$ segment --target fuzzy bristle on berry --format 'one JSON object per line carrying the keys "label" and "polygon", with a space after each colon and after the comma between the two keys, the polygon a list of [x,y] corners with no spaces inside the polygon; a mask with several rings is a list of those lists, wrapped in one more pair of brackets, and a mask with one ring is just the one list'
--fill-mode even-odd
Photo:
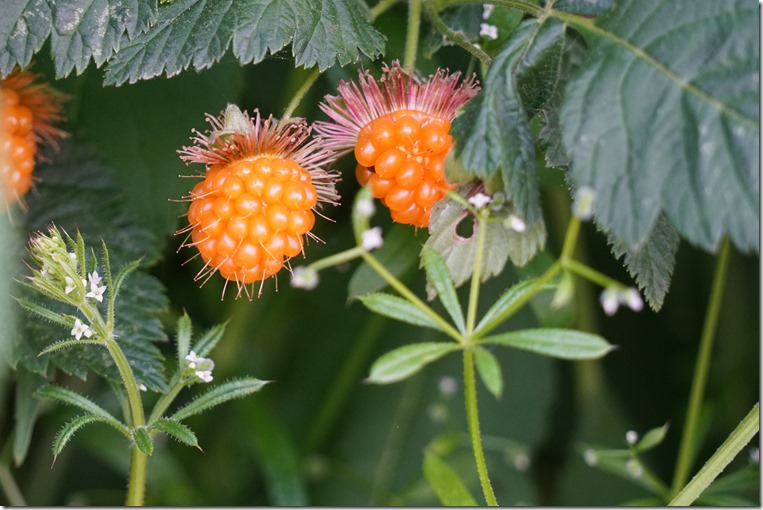
{"label": "fuzzy bristle on berry", "polygon": [[310,233],[315,221],[316,208],[322,202],[336,205],[339,199],[335,186],[339,175],[325,169],[335,158],[333,151],[324,148],[318,138],[308,141],[311,129],[304,119],[263,119],[256,109],[252,118],[231,104],[220,117],[206,116],[213,129],[206,135],[195,131],[194,144],[178,151],[184,162],[206,164],[206,170],[187,198],[191,203],[187,214],[189,225],[177,232],[188,234],[181,247],[195,246],[205,264],[195,279],[205,282],[216,272],[237,286],[237,298],[244,292],[251,299],[255,282],[261,282],[277,273],[291,258],[303,253],[305,236],[315,237]]}
{"label": "fuzzy bristle on berry", "polygon": [[32,185],[35,160],[43,159],[38,149],[40,145],[48,145],[58,150],[58,141],[67,136],[65,132],[52,125],[62,119],[61,106],[62,95],[55,92],[35,74],[28,72],[16,71],[0,81],[0,184],[2,191],[0,202],[5,207],[22,199]]}
{"label": "fuzzy bristle on berry", "polygon": [[441,69],[424,81],[404,71],[397,60],[390,66],[383,66],[383,76],[377,81],[366,71],[359,71],[359,86],[352,82],[340,82],[338,96],[327,96],[320,107],[331,120],[315,123],[316,132],[325,140],[325,146],[341,154],[353,150],[357,161],[356,176],[361,186],[369,185],[373,195],[389,208],[393,221],[427,228],[433,206],[452,188],[446,181],[444,170],[445,159],[454,143],[449,133],[452,120],[459,108],[478,93],[479,89],[474,76],[461,81],[459,72],[451,74]]}

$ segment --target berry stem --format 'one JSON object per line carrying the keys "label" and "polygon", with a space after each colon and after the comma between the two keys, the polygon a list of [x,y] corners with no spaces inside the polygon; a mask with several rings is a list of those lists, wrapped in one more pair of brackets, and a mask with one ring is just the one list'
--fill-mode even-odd
{"label": "berry stem", "polygon": [[373,20],[388,10],[393,6],[401,0],[380,0],[374,7],[370,9],[370,19]]}
{"label": "berry stem", "polygon": [[479,416],[477,404],[477,394],[474,364],[473,351],[471,347],[467,346],[463,351],[464,369],[464,390],[468,429],[473,452],[480,482],[485,499],[488,506],[498,506],[488,475],[487,469],[479,426]]}
{"label": "berry stem", "polygon": [[677,494],[686,483],[694,455],[697,450],[696,433],[698,427],[700,411],[709,368],[714,338],[721,307],[726,277],[729,264],[730,244],[727,236],[722,243],[718,258],[708,307],[704,322],[689,400],[687,415],[682,434],[677,463],[672,486],[672,495]]}
{"label": "berry stem", "polygon": [[405,69],[411,70],[415,68],[416,57],[418,44],[420,26],[421,22],[421,16],[422,0],[409,0],[408,11],[407,29],[405,51],[403,64]]}
{"label": "berry stem", "polygon": [[291,117],[294,112],[299,105],[301,101],[309,90],[314,84],[316,82],[320,75],[319,69],[315,67],[305,79],[303,83],[294,95],[294,96],[283,112],[282,118]]}
{"label": "berry stem", "polygon": [[427,1],[424,5],[425,12],[430,21],[438,31],[442,33],[445,37],[461,47],[478,59],[484,66],[489,67],[493,59],[480,48],[470,43],[462,33],[453,31],[447,26],[439,15],[437,8],[432,1]]}

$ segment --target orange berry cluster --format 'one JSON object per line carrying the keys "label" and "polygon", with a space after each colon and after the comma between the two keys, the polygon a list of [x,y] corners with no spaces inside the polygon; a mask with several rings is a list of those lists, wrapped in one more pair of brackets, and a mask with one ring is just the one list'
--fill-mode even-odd
{"label": "orange berry cluster", "polygon": [[223,277],[240,285],[266,279],[279,271],[287,260],[301,253],[303,248],[303,236],[313,228],[315,219],[312,209],[317,204],[318,194],[308,171],[292,160],[264,155],[240,160],[226,165],[220,164],[210,166],[203,181],[199,182],[191,193],[191,203],[188,213],[189,224],[193,227],[191,236],[208,268],[219,271]]}
{"label": "orange berry cluster", "polygon": [[0,88],[0,146],[3,155],[0,159],[0,177],[2,181],[4,203],[9,204],[14,202],[24,195],[31,187],[37,144],[33,126],[33,114],[30,108],[21,103],[18,93],[8,88]]}
{"label": "orange berry cluster", "polygon": [[361,185],[369,184],[373,196],[380,199],[385,206],[389,208],[394,221],[423,228],[428,226],[432,208],[436,202],[445,196],[445,191],[453,187],[446,183],[444,172],[444,161],[452,145],[449,121],[423,112],[410,110],[398,110],[378,117],[364,126],[360,131],[354,152],[357,161],[356,176]]}

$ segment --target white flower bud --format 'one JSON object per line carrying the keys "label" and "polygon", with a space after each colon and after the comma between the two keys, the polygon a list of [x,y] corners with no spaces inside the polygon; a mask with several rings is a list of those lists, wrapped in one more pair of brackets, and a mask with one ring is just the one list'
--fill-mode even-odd
{"label": "white flower bud", "polygon": [[317,287],[319,280],[318,272],[313,269],[304,266],[300,266],[293,269],[292,274],[292,278],[290,283],[292,287],[305,289],[307,290],[311,290]]}
{"label": "white flower bud", "polygon": [[572,206],[572,213],[578,218],[583,221],[591,220],[595,209],[596,193],[594,189],[588,186],[581,186],[575,194]]}
{"label": "white flower bud", "polygon": [[380,227],[375,227],[362,232],[362,240],[361,245],[364,250],[369,251],[380,247],[383,245],[382,230]]}

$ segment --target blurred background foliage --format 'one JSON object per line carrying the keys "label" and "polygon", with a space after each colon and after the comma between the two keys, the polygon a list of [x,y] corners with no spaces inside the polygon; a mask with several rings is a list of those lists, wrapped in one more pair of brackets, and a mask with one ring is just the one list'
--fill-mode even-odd
{"label": "blurred background foliage", "polygon": [[[147,505],[353,505],[435,505],[439,502],[421,473],[425,447],[436,450],[462,476],[473,494],[480,494],[465,425],[459,359],[449,356],[401,384],[374,386],[362,383],[372,361],[390,349],[416,340],[431,340],[423,330],[372,315],[358,301],[348,300],[348,284],[357,263],[321,272],[321,284],[312,292],[290,288],[287,275],[265,283],[260,299],[221,300],[222,279],[215,277],[201,289],[191,280],[201,265],[185,251],[177,252],[182,239],[172,234],[183,225],[184,202],[176,201],[189,192],[194,181],[178,177],[200,171],[183,165],[175,151],[188,143],[192,128],[205,129],[204,113],[218,113],[229,102],[279,116],[307,75],[285,52],[243,69],[231,56],[207,70],[115,87],[103,87],[103,72],[91,66],[85,73],[53,82],[58,89],[70,95],[67,112],[74,143],[91,147],[114,173],[130,215],[157,237],[150,272],[164,284],[170,307],[161,319],[170,338],[178,315],[186,310],[198,331],[224,321],[230,322],[215,356],[215,379],[248,374],[275,382],[256,395],[190,420],[204,452],[166,441],[149,460]],[[483,387],[479,396],[481,425],[496,496],[503,505],[612,505],[649,496],[640,486],[588,466],[580,455],[583,443],[626,449],[625,434],[670,424],[665,441],[643,459],[666,481],[672,476],[716,258],[682,241],[671,286],[661,312],[623,310],[607,318],[598,304],[598,290],[581,281],[571,308],[550,314],[543,302],[516,317],[514,328],[559,322],[599,333],[619,348],[600,361],[571,363],[511,350],[495,350],[506,378],[504,395],[497,402]],[[693,472],[710,456],[759,397],[760,270],[758,257],[733,252],[708,384],[701,431],[702,445]],[[123,502],[128,459],[126,442],[111,428],[96,426],[79,435],[52,466],[51,439],[74,412],[71,408],[43,405],[25,463],[9,470],[30,505],[115,505]],[[343,205],[326,211],[332,222],[318,220],[315,232],[324,243],[310,242],[306,256],[313,261],[353,245],[349,213],[356,188],[350,158],[341,159]],[[560,170],[542,169],[541,180],[549,253],[559,253],[571,206]],[[579,259],[624,282],[632,281],[593,225],[587,223],[578,246]],[[324,72],[294,114],[322,120],[317,104],[342,79],[354,79],[355,65]],[[387,38],[386,61],[402,54],[406,20],[405,6],[396,6],[375,21]],[[0,431],[6,460],[15,404],[10,372],[0,375]],[[466,70],[470,62],[464,51],[447,46],[428,59],[421,55],[417,61],[424,75],[440,66]],[[59,374],[61,383],[101,400],[109,398],[106,383],[96,375],[84,380]],[[483,309],[519,278],[513,267],[484,285]],[[411,289],[424,292],[423,275],[414,266],[404,276]],[[3,324],[10,324],[18,309],[6,300],[2,304]],[[43,50],[36,62],[37,70],[52,76],[52,65]],[[748,448],[728,470],[752,464]],[[174,348],[169,342],[158,346],[170,359]],[[373,221],[389,228],[385,214],[377,214]],[[6,256],[3,267],[13,267],[13,256]],[[750,492],[750,501],[759,501],[757,491]],[[423,243],[423,232],[410,242]]]}

